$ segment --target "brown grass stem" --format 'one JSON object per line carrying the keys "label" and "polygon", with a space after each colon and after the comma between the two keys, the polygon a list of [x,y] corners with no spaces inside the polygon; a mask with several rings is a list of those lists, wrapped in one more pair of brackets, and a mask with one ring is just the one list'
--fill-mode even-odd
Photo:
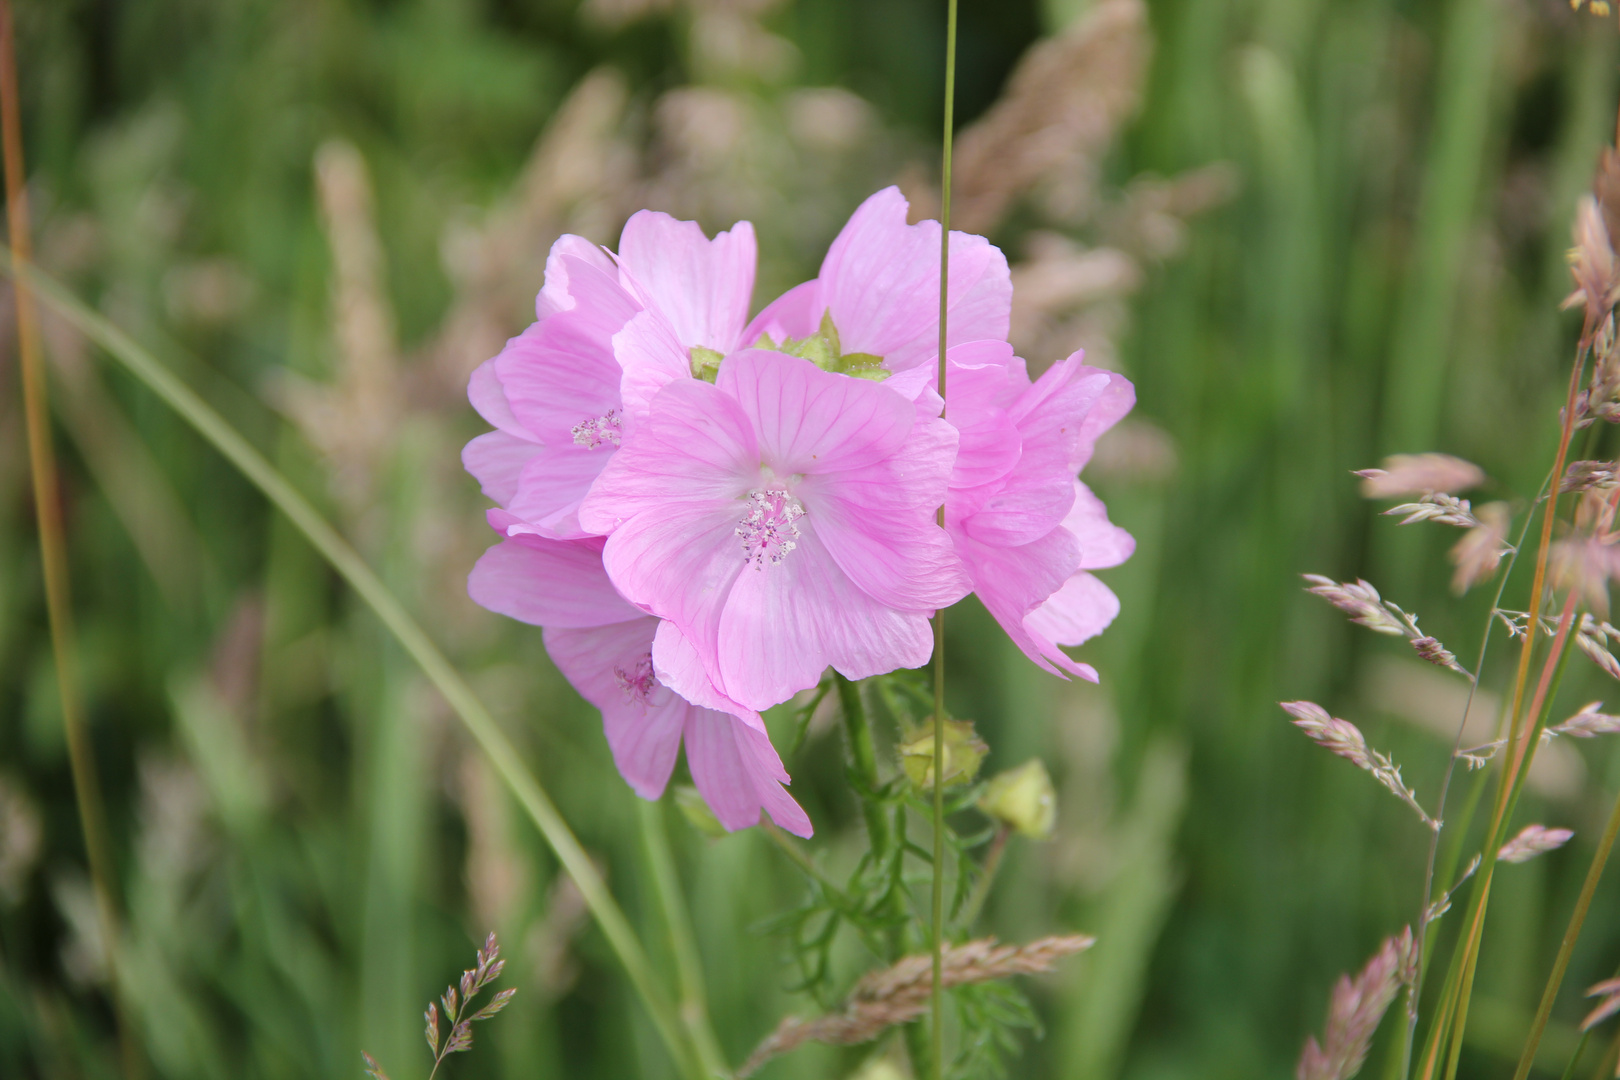
{"label": "brown grass stem", "polygon": [[6,267],[13,279],[26,282],[46,305],[103,349],[174,411],[240,471],[277,508],[361,597],[424,673],[488,757],[499,776],[540,831],[570,876],[628,975],[676,1065],[689,1080],[708,1080],[684,1036],[675,1010],[656,979],[644,949],[596,867],[536,777],[529,770],[511,741],[459,672],[357,551],[274,466],[216,411],[139,344],[34,266]]}
{"label": "brown grass stem", "polygon": [[1580,894],[1568,924],[1513,1079],[1525,1080],[1533,1063],[1575,945],[1620,827],[1620,797],[1617,797],[1606,827],[1595,852]]}
{"label": "brown grass stem", "polygon": [[[934,615],[933,804],[932,808],[933,840],[931,914],[932,970],[931,1015],[932,1047],[931,1074],[935,1080],[942,1080],[944,1064],[943,996],[944,932],[944,875],[945,677],[945,614],[943,608]],[[947,398],[947,377],[949,266],[958,0],[947,0],[947,23],[942,148],[940,272],[940,309],[938,343],[938,385],[944,418]],[[944,526],[944,506],[937,513],[938,525]]]}
{"label": "brown grass stem", "polygon": [[114,875],[95,760],[79,694],[76,636],[72,616],[70,578],[58,472],[50,428],[47,385],[37,315],[27,272],[33,260],[22,137],[14,26],[10,0],[0,0],[0,139],[3,143],[4,177],[25,422],[50,637],[57,682],[60,712],[69,753],[70,767],[104,951],[124,1073],[130,1080],[143,1074],[142,1062],[120,983],[120,925],[111,889]]}

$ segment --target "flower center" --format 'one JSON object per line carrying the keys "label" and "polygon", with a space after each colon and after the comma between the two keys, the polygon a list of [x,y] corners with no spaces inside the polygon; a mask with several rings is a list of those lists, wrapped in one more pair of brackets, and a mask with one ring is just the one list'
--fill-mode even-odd
{"label": "flower center", "polygon": [[614,667],[614,675],[617,683],[627,700],[647,705],[654,689],[659,685],[654,672],[651,651],[639,658],[629,671],[621,667]]}
{"label": "flower center", "polygon": [[748,492],[748,513],[736,527],[735,533],[741,539],[746,561],[757,570],[763,570],[767,563],[773,565],[781,563],[796,546],[800,531],[795,522],[806,513],[802,506],[793,496],[781,489],[757,490]]}
{"label": "flower center", "polygon": [[619,446],[621,439],[621,425],[620,410],[612,409],[603,415],[582,421],[571,429],[573,442],[588,449],[595,449],[607,442]]}

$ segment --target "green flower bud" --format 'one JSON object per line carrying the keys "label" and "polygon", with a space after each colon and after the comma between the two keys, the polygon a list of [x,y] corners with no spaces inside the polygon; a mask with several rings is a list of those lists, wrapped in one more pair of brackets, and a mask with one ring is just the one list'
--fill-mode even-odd
{"label": "green flower bud", "polygon": [[[971,720],[946,720],[942,759],[944,782],[947,787],[969,782],[975,778],[989,747],[976,735]],[[934,745],[932,725],[907,732],[904,740],[898,747],[902,766],[912,785],[919,789],[931,790],[933,785]]]}
{"label": "green flower bud", "polygon": [[981,810],[1020,833],[1034,839],[1045,839],[1051,835],[1055,823],[1056,803],[1054,788],[1043,762],[1038,758],[996,775],[990,782],[977,804]]}

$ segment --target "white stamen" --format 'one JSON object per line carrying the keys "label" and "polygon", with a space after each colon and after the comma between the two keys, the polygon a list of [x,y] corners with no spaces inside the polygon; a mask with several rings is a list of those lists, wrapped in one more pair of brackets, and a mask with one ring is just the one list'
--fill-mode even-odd
{"label": "white stamen", "polygon": [[794,522],[806,513],[800,503],[784,490],[753,490],[748,493],[749,513],[736,527],[735,533],[742,541],[746,560],[757,570],[763,570],[766,564],[779,565],[796,546],[800,531]]}

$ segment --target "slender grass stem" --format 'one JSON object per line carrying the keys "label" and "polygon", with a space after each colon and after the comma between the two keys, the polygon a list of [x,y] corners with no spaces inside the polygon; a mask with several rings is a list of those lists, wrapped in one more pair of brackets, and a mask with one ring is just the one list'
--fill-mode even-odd
{"label": "slender grass stem", "polygon": [[[1419,961],[1417,977],[1406,991],[1407,1022],[1401,1049],[1400,1080],[1407,1080],[1410,1074],[1411,1059],[1419,1016],[1420,997],[1427,968],[1429,909],[1433,901],[1436,865],[1450,789],[1470,712],[1477,695],[1479,684],[1501,601],[1534,518],[1533,512],[1527,514],[1499,581],[1488,613],[1466,700],[1458,723],[1451,754],[1444,773],[1434,813],[1437,828],[1433,830],[1427,854],[1422,897],[1419,909],[1415,946]],[[1536,506],[1554,478],[1550,473],[1537,494]]]}
{"label": "slender grass stem", "polygon": [[711,1024],[701,963],[689,913],[681,888],[666,830],[664,803],[637,799],[643,841],[676,968],[679,990],[678,1013],[706,1073],[710,1076],[728,1077],[729,1070]]}
{"label": "slender grass stem", "polygon": [[[1558,479],[1562,476],[1575,425],[1575,404],[1594,328],[1589,315],[1572,368],[1560,428],[1560,436],[1550,476],[1528,603],[1529,620],[1511,697],[1509,746],[1516,748],[1503,772],[1483,855],[1486,859],[1471,895],[1463,939],[1450,964],[1460,972],[1459,992],[1453,1016],[1438,1014],[1430,1037],[1435,1050],[1449,1028],[1452,1039],[1445,1077],[1454,1078],[1470,1001],[1472,980],[1483,929],[1483,917],[1496,862],[1493,856],[1500,843],[1499,833],[1505,823],[1511,791],[1519,778],[1519,764],[1534,752],[1534,745],[1525,745],[1522,756],[1519,751],[1525,716],[1522,708],[1536,637],[1536,629],[1543,603],[1548,560],[1559,493]],[[1432,1080],[1436,1056],[1427,1052],[1423,1080]],[[1556,662],[1550,654],[1544,676]],[[1555,642],[1554,653],[1562,649],[1562,637]]]}
{"label": "slender grass stem", "polygon": [[1620,798],[1617,798],[1605,829],[1592,860],[1582,889],[1567,927],[1514,1076],[1514,1080],[1525,1080],[1533,1063],[1575,945],[1620,827]]}
{"label": "slender grass stem", "polygon": [[0,139],[3,143],[4,176],[25,422],[50,637],[57,681],[59,705],[99,926],[110,973],[109,983],[125,1078],[132,1080],[144,1074],[142,1060],[120,981],[121,930],[112,892],[113,870],[98,776],[79,692],[76,637],[72,615],[70,579],[58,473],[50,429],[48,395],[37,315],[27,272],[33,260],[22,139],[14,28],[10,0],[0,0]]}
{"label": "slender grass stem", "polygon": [[666,1046],[683,1073],[694,1080],[709,1080],[683,1036],[676,1012],[656,980],[643,947],[596,868],[537,778],[526,768],[514,746],[463,677],[361,556],[288,481],[257,451],[225,419],[122,330],[83,304],[59,283],[31,265],[12,265],[7,275],[30,286],[45,304],[110,354],[221,453],[280,510],[357,593],[422,670],[474,738],[577,885],[587,905],[630,978]]}
{"label": "slender grass stem", "polygon": [[[944,836],[945,682],[946,674],[944,609],[934,616],[933,842],[931,914],[932,973],[931,982],[932,1077],[942,1080],[944,1063],[943,976],[944,926]],[[947,0],[947,23],[942,148],[940,282],[940,308],[938,346],[938,386],[944,418],[947,398],[947,372],[950,227],[958,0]],[[938,525],[944,526],[944,507],[937,514]]]}

